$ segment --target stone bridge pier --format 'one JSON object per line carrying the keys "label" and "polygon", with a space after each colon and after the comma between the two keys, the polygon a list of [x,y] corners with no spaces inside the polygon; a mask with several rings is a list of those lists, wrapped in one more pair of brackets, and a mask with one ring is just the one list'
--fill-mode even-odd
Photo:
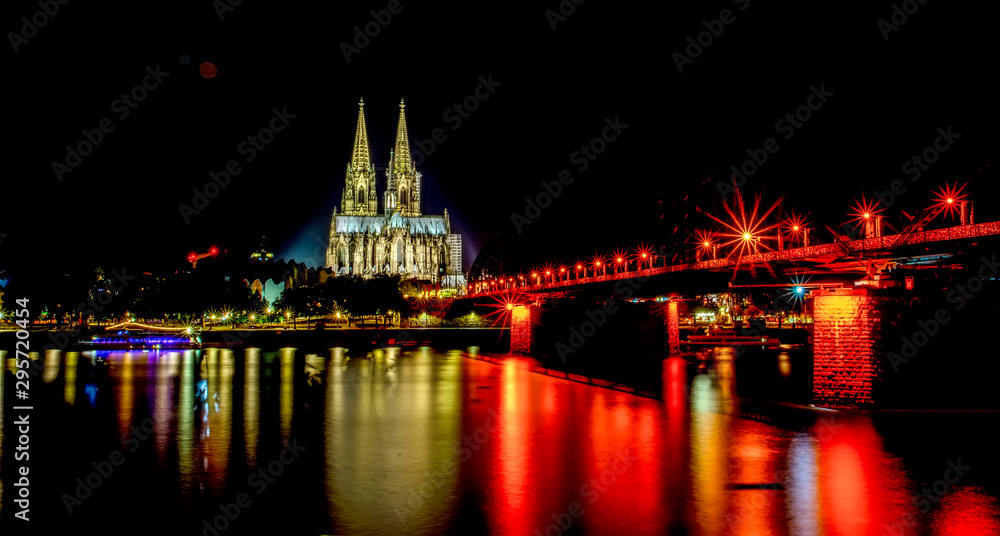
{"label": "stone bridge pier", "polygon": [[914,307],[920,302],[916,296],[884,296],[879,290],[865,287],[817,289],[812,292],[814,329],[813,336],[813,403],[820,406],[846,408],[868,408],[880,406],[884,401],[882,396],[888,381],[887,372],[890,367],[888,350],[912,321]]}
{"label": "stone bridge pier", "polygon": [[870,290],[865,288],[839,288],[813,291],[814,347],[813,376],[813,404],[836,407],[859,407],[872,406],[876,403],[874,393],[879,380],[881,371],[879,354],[881,338],[880,298],[872,295]]}
{"label": "stone bridge pier", "polygon": [[532,346],[532,305],[515,305],[511,311],[511,320],[510,353],[531,354]]}

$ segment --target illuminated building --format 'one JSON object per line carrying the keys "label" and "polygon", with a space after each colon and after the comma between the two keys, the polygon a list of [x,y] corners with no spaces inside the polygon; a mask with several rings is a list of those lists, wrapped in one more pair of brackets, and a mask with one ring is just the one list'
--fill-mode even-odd
{"label": "illuminated building", "polygon": [[273,252],[268,251],[267,247],[265,245],[265,239],[262,237],[260,249],[251,253],[250,256],[250,261],[272,261],[274,256]]}
{"label": "illuminated building", "polygon": [[390,153],[381,213],[376,185],[376,170],[372,162],[362,99],[360,103],[354,144],[347,170],[340,211],[334,208],[325,263],[338,275],[354,274],[369,277],[375,274],[399,274],[407,278],[436,281],[447,287],[459,287],[464,284],[461,268],[461,235],[451,233],[450,221],[446,208],[443,215],[424,215],[421,211],[421,174],[417,171],[411,154],[405,118],[405,105],[401,100],[396,142]]}

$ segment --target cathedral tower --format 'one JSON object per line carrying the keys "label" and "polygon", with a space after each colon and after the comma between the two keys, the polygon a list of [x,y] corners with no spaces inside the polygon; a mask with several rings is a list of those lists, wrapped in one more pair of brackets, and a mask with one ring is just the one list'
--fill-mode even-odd
{"label": "cathedral tower", "polygon": [[460,289],[465,284],[462,272],[462,236],[452,233],[448,211],[444,210],[442,215],[421,213],[421,174],[416,170],[409,143],[404,104],[401,100],[395,144],[390,153],[386,171],[387,187],[384,193],[384,213],[379,217],[376,187],[376,176],[369,145],[362,100],[360,107],[355,139],[347,174],[341,210],[334,209],[331,219],[325,265],[337,276],[357,275],[363,277],[372,277],[378,274],[398,275],[405,280],[437,283],[444,289]]}
{"label": "cathedral tower", "polygon": [[403,216],[420,216],[420,186],[421,174],[417,172],[411,155],[406,124],[405,109],[405,103],[401,99],[396,141],[394,148],[390,154],[390,160],[387,172],[387,188],[385,196],[385,214],[391,214],[396,210]]}
{"label": "cathedral tower", "polygon": [[375,170],[370,157],[370,148],[367,133],[364,112],[364,103],[362,98],[359,103],[359,112],[355,139],[350,162],[347,167],[346,182],[342,197],[343,214],[364,216],[377,215],[378,205],[375,181]]}

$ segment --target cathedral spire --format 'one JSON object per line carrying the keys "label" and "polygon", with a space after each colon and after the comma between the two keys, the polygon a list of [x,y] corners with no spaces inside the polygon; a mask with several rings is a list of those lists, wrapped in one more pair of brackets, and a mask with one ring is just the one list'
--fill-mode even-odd
{"label": "cathedral spire", "polygon": [[399,172],[409,171],[413,166],[408,137],[405,113],[405,102],[401,98],[400,107],[400,111],[397,129],[397,135],[393,152],[392,153],[392,164],[394,171]]}
{"label": "cathedral spire", "polygon": [[385,196],[385,213],[389,214],[397,210],[403,216],[420,216],[420,174],[416,171],[411,152],[408,136],[405,113],[405,102],[401,99],[396,141],[390,152],[389,165],[387,171],[387,190]]}
{"label": "cathedral spire", "polygon": [[345,186],[342,198],[344,213],[355,215],[372,215],[376,213],[378,203],[375,188],[375,171],[371,159],[371,155],[364,113],[364,103],[362,98],[359,103],[359,110],[354,143],[350,162],[347,167]]}
{"label": "cathedral spire", "polygon": [[372,167],[370,159],[370,148],[367,133],[364,111],[364,103],[362,98],[359,103],[359,112],[355,139],[352,154],[350,167],[355,170],[366,170]]}

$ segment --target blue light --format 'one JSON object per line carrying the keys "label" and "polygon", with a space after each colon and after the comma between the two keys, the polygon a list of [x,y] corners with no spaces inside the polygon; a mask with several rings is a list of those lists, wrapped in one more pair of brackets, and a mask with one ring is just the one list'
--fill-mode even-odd
{"label": "blue light", "polygon": [[795,293],[802,294],[804,291],[804,287],[799,286],[795,287]]}
{"label": "blue light", "polygon": [[96,384],[91,383],[87,383],[85,386],[84,391],[90,404],[92,408],[96,407],[96,400],[98,388]]}

